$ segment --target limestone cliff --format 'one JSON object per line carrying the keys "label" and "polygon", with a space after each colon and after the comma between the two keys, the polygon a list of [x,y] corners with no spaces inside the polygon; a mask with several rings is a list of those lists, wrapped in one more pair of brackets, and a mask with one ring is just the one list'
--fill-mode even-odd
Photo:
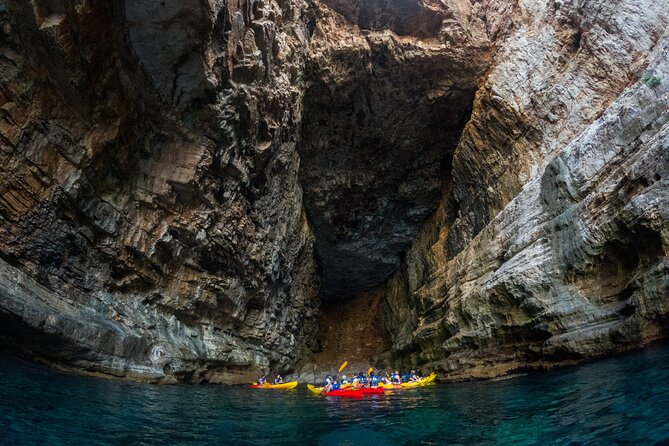
{"label": "limestone cliff", "polygon": [[297,178],[299,162],[295,147],[301,117],[304,55],[308,35],[305,6],[297,2],[278,4],[184,1],[16,1],[2,1],[1,120],[0,249],[2,260],[0,331],[6,345],[35,357],[89,371],[154,380],[240,381],[260,367],[284,368],[293,363],[302,346],[314,336],[318,285],[312,253],[313,238],[307,225]]}
{"label": "limestone cliff", "polygon": [[383,325],[393,341],[393,355],[399,363],[444,370],[449,379],[492,377],[517,370],[552,367],[639,347],[666,335],[669,327],[668,221],[667,212],[669,161],[668,63],[669,37],[666,32],[669,19],[665,5],[652,2],[557,2],[521,2],[513,15],[514,21],[478,91],[473,111],[453,156],[452,178],[437,210],[413,244],[401,271],[389,282]]}
{"label": "limestone cliff", "polygon": [[490,377],[520,369],[549,367],[628,350],[668,334],[669,170],[669,35],[669,11],[662,2],[446,0],[234,0],[87,0],[0,0],[0,347],[78,371],[163,382],[243,382],[263,367],[287,371],[319,350],[332,352],[318,335],[319,312],[328,325],[337,323],[334,303],[356,299],[351,308],[375,308],[375,331],[388,345],[372,340],[378,364],[438,368],[446,378]]}

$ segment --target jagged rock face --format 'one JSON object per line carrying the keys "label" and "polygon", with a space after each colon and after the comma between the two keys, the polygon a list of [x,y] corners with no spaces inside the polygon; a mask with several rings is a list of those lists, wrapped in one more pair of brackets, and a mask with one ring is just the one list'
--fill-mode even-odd
{"label": "jagged rock face", "polygon": [[580,6],[570,2],[531,2],[519,7],[513,33],[502,44],[488,76],[479,90],[472,115],[454,155],[451,189],[410,250],[405,267],[388,283],[385,330],[394,335],[393,352],[398,363],[442,368],[450,379],[490,377],[520,369],[549,367],[635,348],[668,334],[669,286],[667,266],[669,223],[666,217],[669,119],[666,57],[669,46],[666,30],[669,18],[665,7],[651,2],[627,6],[603,1]]}
{"label": "jagged rock face", "polygon": [[33,356],[95,372],[160,380],[170,379],[244,381],[260,367],[287,368],[293,363],[304,343],[313,338],[319,303],[311,237],[302,207],[295,139],[301,116],[302,70],[307,34],[303,5],[293,2],[254,2],[92,1],[75,7],[71,2],[37,0],[30,2],[9,0],[0,4],[2,31],[2,91],[0,211],[0,250],[2,257],[0,332],[6,347],[35,332],[48,333],[59,349],[42,342],[22,343],[21,348]]}
{"label": "jagged rock face", "polygon": [[[316,237],[322,282],[321,293],[326,298],[340,301],[369,290],[387,280],[399,267],[401,258],[429,215],[436,209],[444,184],[449,178],[452,152],[468,119],[478,79],[489,58],[489,42],[473,39],[458,47],[446,47],[438,37],[438,29],[424,39],[414,36],[400,36],[392,32],[360,29],[335,10],[322,5],[318,11],[307,68],[311,76],[305,99],[302,135],[298,148],[301,160],[300,176],[304,190],[305,204]],[[447,12],[443,6],[430,15],[434,19]],[[386,12],[374,9],[376,16],[382,17]]]}
{"label": "jagged rock face", "polygon": [[[374,296],[377,328],[392,345],[377,361],[441,369],[451,379],[494,376],[518,369],[570,363],[643,345],[667,334],[669,217],[667,213],[669,65],[668,13],[662,2],[499,1],[359,0],[120,1],[0,0],[0,300],[0,345],[36,358],[94,373],[151,380],[244,382],[261,367],[288,370],[315,344],[320,298],[339,301],[359,295]],[[326,347],[328,361],[339,361]]]}

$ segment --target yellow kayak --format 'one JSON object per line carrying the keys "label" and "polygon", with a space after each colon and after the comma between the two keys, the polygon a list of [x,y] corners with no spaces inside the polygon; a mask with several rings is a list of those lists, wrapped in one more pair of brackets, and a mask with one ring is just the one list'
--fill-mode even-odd
{"label": "yellow kayak", "polygon": [[379,381],[378,386],[387,390],[397,389],[401,389],[402,387],[402,385],[398,384],[386,384],[382,382],[380,382]]}
{"label": "yellow kayak", "polygon": [[433,382],[436,380],[436,373],[432,372],[429,376],[425,377],[418,381],[408,382],[402,383],[401,386],[407,388],[413,387],[424,386]]}
{"label": "yellow kayak", "polygon": [[293,389],[298,386],[298,382],[296,381],[291,381],[293,382],[288,382],[280,384],[271,384],[267,383],[263,385],[253,384],[250,385],[251,388],[272,389]]}
{"label": "yellow kayak", "polygon": [[429,376],[424,378],[420,381],[420,385],[423,386],[430,384],[435,382],[437,377],[436,373],[432,372]]}
{"label": "yellow kayak", "polygon": [[315,394],[321,394],[323,390],[323,387],[316,387],[311,384],[307,384],[307,387],[309,391]]}

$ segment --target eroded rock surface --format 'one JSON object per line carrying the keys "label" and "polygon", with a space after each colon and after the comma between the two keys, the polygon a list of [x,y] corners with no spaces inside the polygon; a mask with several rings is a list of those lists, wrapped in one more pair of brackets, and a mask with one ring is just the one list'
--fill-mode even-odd
{"label": "eroded rock surface", "polygon": [[[377,356],[378,364],[438,368],[449,378],[490,377],[520,369],[549,367],[627,350],[666,336],[668,329],[668,189],[669,15],[663,2],[444,0],[341,0],[137,1],[0,0],[0,346],[16,352],[79,371],[162,382],[244,382],[262,367],[290,371],[300,359],[324,357],[337,364],[333,343],[317,353],[320,306],[358,298],[349,308],[374,307],[373,331],[368,316],[341,326],[371,338],[365,354],[376,354],[386,340],[388,351]],[[327,313],[321,320],[333,325],[343,311]]]}
{"label": "eroded rock surface", "polygon": [[669,223],[666,217],[668,158],[668,81],[656,82],[667,77],[669,41],[666,31],[669,18],[664,7],[648,1],[641,5],[592,2],[580,7],[573,2],[531,2],[520,6],[517,27],[499,50],[492,68],[479,90],[472,115],[454,155],[451,190],[442,197],[442,203],[409,252],[405,267],[390,281],[387,292],[386,332],[394,334],[393,350],[399,363],[442,368],[450,379],[491,377],[521,369],[552,367],[638,347],[668,334],[669,286],[667,264]]}
{"label": "eroded rock surface", "polygon": [[[312,37],[307,68],[311,77],[305,96],[304,115],[299,151],[306,208],[315,234],[322,281],[321,293],[325,298],[340,300],[365,292],[384,282],[398,269],[402,257],[429,215],[436,209],[444,185],[449,179],[452,154],[469,115],[480,75],[490,61],[491,45],[479,28],[482,22],[462,23],[462,27],[471,27],[472,38],[463,40],[458,46],[445,45],[438,27],[428,34],[420,28],[410,37],[395,33],[395,25],[380,31],[358,27],[373,25],[369,21],[339,14],[336,2],[334,7],[320,6],[317,12],[316,28]],[[454,13],[443,5],[429,14],[434,19]],[[372,8],[380,19],[389,13]],[[423,19],[415,17],[416,23],[425,24]]]}
{"label": "eroded rock surface", "polygon": [[33,332],[45,333],[61,346],[55,349],[43,342],[24,342],[20,349],[34,357],[94,372],[155,380],[244,381],[260,367],[286,368],[293,364],[304,344],[314,337],[319,304],[311,235],[306,222],[297,177],[299,160],[294,147],[301,117],[302,71],[307,35],[303,4],[148,1],[93,1],[75,6],[71,1],[2,1],[1,117],[0,250],[2,257],[2,296],[0,334],[8,347]]}

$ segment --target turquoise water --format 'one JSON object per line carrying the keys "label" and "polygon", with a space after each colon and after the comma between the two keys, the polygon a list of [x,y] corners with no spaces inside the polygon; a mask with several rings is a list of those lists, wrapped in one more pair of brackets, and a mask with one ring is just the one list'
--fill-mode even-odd
{"label": "turquoise water", "polygon": [[442,385],[358,400],[313,397],[301,388],[295,391],[271,391],[219,386],[177,386],[163,387],[110,381],[64,374],[11,358],[0,357],[0,445],[38,444],[43,445],[272,445],[291,444],[380,446],[385,445],[452,444],[474,445],[595,444],[669,444],[669,346],[661,345],[644,351],[575,368],[502,381]]}

